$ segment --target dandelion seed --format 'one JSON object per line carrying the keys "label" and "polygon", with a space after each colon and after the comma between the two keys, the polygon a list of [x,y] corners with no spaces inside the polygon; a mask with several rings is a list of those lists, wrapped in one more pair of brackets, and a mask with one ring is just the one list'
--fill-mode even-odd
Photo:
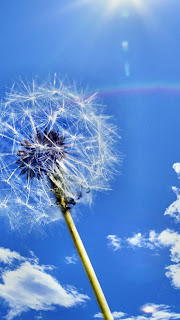
{"label": "dandelion seed", "polygon": [[[62,194],[69,200],[73,199],[74,202],[92,202],[93,191],[98,190],[106,190],[109,188],[108,181],[111,177],[113,173],[113,165],[117,160],[117,156],[113,150],[113,146],[116,135],[113,127],[110,122],[108,117],[101,114],[102,106],[96,104],[96,95],[88,97],[78,95],[75,90],[69,89],[60,82],[56,80],[45,84],[38,84],[34,80],[32,84],[26,84],[23,82],[19,85],[14,85],[10,92],[6,96],[6,101],[1,105],[0,126],[1,151],[0,158],[0,179],[7,182],[2,185],[4,191],[1,194],[1,202],[7,195],[7,193],[12,195],[9,199],[9,205],[17,197],[22,198],[24,203],[30,203],[30,209],[26,209],[26,216],[24,215],[25,222],[31,221],[36,226],[36,212],[38,207],[38,221],[44,224],[54,220],[54,216],[57,215],[56,206],[53,194],[49,193],[52,186],[50,179],[53,175],[53,183],[59,181]],[[49,209],[51,205],[51,215],[44,222],[44,211]],[[48,197],[41,196],[47,193]],[[21,187],[26,185],[27,189]],[[59,215],[56,219],[61,219]],[[78,197],[81,193],[82,197]],[[42,212],[42,220],[40,217]],[[54,208],[54,215],[52,214]]]}
{"label": "dandelion seed", "polygon": [[[63,215],[72,234],[73,240],[77,242],[76,247],[81,257],[82,261],[92,285],[96,282],[94,290],[102,312],[108,320],[113,319],[101,289],[79,236],[72,220],[69,209],[78,202],[91,202],[93,191],[98,190],[105,190],[109,188],[108,182],[114,171],[113,167],[118,158],[113,148],[116,135],[114,128],[111,124],[108,117],[101,114],[101,106],[96,104],[94,95],[87,97],[80,95],[57,81],[55,76],[53,83],[39,84],[34,81],[30,84],[21,83],[20,87],[14,85],[1,107],[0,124],[1,151],[0,158],[0,178],[2,182],[2,188],[0,198],[2,205],[0,209],[10,218],[12,226],[23,224],[25,220],[32,225],[39,223],[43,224],[61,219],[55,208],[60,205]],[[14,212],[14,203],[16,203],[16,212]]]}

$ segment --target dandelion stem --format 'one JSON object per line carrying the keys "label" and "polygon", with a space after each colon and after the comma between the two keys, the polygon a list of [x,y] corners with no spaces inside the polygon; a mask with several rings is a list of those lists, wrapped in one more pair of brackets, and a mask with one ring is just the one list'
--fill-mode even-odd
{"label": "dandelion stem", "polygon": [[60,206],[65,220],[69,230],[75,246],[77,250],[85,270],[95,295],[100,308],[102,313],[105,320],[113,320],[113,317],[110,310],[100,285],[93,268],[88,256],[81,239],[75,225],[65,200],[62,196],[61,200],[61,204]]}

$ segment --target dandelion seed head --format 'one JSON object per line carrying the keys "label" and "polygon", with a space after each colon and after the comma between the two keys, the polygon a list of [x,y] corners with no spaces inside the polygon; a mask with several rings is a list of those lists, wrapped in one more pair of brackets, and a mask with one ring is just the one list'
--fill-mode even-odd
{"label": "dandelion seed head", "polygon": [[102,106],[96,103],[96,95],[86,96],[82,93],[78,94],[76,88],[69,88],[60,81],[55,79],[44,84],[38,82],[14,84],[1,106],[0,117],[0,139],[1,143],[0,166],[1,191],[0,196],[1,205],[0,210],[7,214],[11,221],[11,225],[15,226],[21,214],[20,223],[28,222],[32,225],[37,223],[44,224],[59,220],[61,216],[56,209],[57,204],[52,189],[51,177],[53,176],[53,182],[66,198],[73,204],[77,202],[92,202],[93,191],[110,189],[108,183],[114,172],[114,165],[117,161],[117,156],[113,146],[117,136],[114,127],[107,116],[101,114]]}

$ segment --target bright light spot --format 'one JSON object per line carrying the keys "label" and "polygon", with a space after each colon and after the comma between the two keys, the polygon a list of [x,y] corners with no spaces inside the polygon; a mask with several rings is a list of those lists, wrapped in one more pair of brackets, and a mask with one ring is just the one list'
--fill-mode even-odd
{"label": "bright light spot", "polygon": [[126,52],[128,51],[128,45],[129,47],[128,41],[122,41],[121,44],[123,51]]}
{"label": "bright light spot", "polygon": [[157,307],[153,305],[151,306],[152,305],[147,305],[141,308],[141,310],[145,313],[154,313],[157,309]]}
{"label": "bright light spot", "polygon": [[141,233],[136,234],[139,236],[137,237],[141,237]]}

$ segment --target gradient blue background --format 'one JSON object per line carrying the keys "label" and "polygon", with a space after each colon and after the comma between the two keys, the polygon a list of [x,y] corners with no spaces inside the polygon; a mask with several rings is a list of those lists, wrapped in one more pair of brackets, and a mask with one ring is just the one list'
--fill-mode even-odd
{"label": "gradient blue background", "polygon": [[[160,232],[168,227],[178,231],[179,227],[172,218],[164,215],[164,211],[175,199],[171,186],[180,186],[176,175],[172,167],[173,163],[180,161],[180,33],[179,22],[180,2],[176,0],[153,1],[153,0],[139,1],[142,5],[137,6],[134,1],[123,1],[111,15],[105,14],[108,1],[98,1],[75,5],[76,0],[35,0],[27,1],[17,0],[11,1],[7,0],[0,3],[0,84],[1,98],[19,77],[30,81],[37,75],[44,79],[56,72],[59,78],[65,78],[68,83],[75,82],[79,88],[86,88],[88,93],[98,91],[100,101],[109,106],[109,113],[114,116],[122,139],[117,147],[125,157],[119,169],[121,173],[117,175],[111,185],[112,191],[97,194],[92,207],[81,208],[76,224],[105,293],[111,309],[124,312],[132,316],[142,314],[139,307],[148,302],[173,306],[176,312],[180,312],[179,302],[180,292],[172,287],[169,279],[165,278],[164,269],[170,262],[168,250],[164,249],[157,255],[145,248],[135,250],[125,245],[115,252],[107,246],[107,235],[114,234],[123,239],[129,237],[138,232],[145,234],[152,229]],[[81,292],[89,295],[91,299],[85,305],[67,309],[58,306],[55,311],[39,312],[31,311],[20,314],[19,318],[24,320],[33,319],[40,314],[45,319],[76,319],[80,320],[91,319],[99,310],[80,261],[75,264],[64,264],[65,256],[70,256],[76,251],[64,223],[60,226],[52,224],[45,228],[44,234],[32,233],[22,234],[12,231],[2,220],[0,228],[0,246],[7,247],[20,253],[26,257],[31,249],[39,259],[41,264],[55,265],[53,276],[63,284],[72,284]],[[0,315],[4,316],[7,310],[6,305],[1,304]],[[122,41],[128,41],[129,46],[126,52],[122,47]],[[125,63],[129,63],[130,75],[125,74]],[[124,12],[128,13],[127,17],[123,16]]]}

